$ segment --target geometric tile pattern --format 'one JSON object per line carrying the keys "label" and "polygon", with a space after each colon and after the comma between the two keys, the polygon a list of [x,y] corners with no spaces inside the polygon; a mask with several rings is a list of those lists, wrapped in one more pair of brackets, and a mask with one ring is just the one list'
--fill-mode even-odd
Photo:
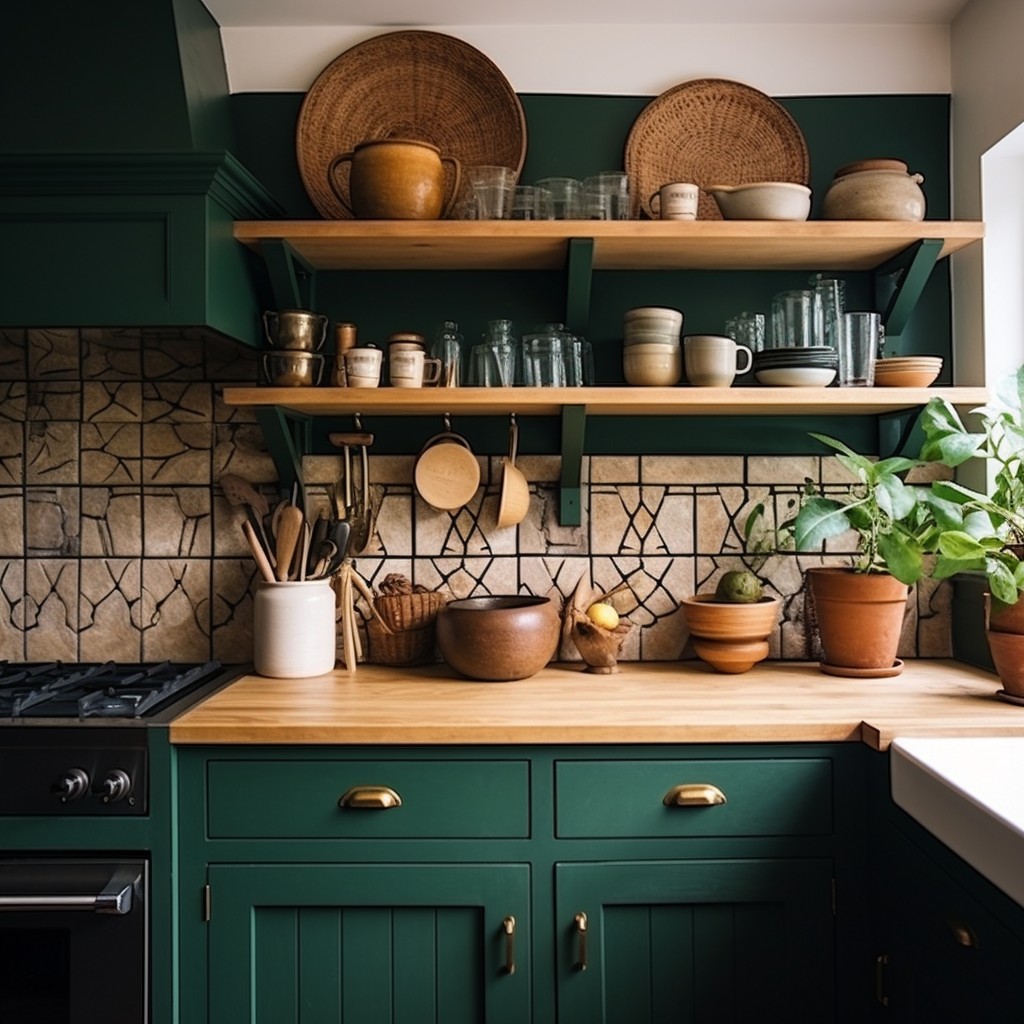
{"label": "geometric tile pattern", "polygon": [[[71,330],[0,330],[0,660],[251,660],[252,598],[258,578],[240,530],[242,511],[230,506],[216,482],[226,471],[244,476],[273,501],[276,474],[251,411],[224,407],[218,397],[222,384],[254,380],[252,357],[228,344],[182,332]],[[557,512],[559,458],[522,455],[516,462],[530,481],[530,506],[525,520],[513,529],[496,528],[502,459],[480,457],[481,485],[473,499],[457,512],[441,512],[424,503],[411,484],[414,456],[370,455],[370,476],[376,528],[355,569],[372,586],[393,571],[453,596],[528,592],[566,598],[585,573],[603,591],[627,583],[613,602],[636,626],[622,651],[622,660],[672,660],[692,657],[678,599],[714,587],[719,574],[741,566],[751,567],[783,602],[783,616],[770,645],[772,658],[816,658],[816,637],[804,600],[803,569],[812,564],[848,564],[850,544],[834,543],[820,556],[745,552],[742,529],[750,509],[761,502],[780,522],[794,506],[806,477],[841,489],[832,460],[813,457],[591,456],[584,458],[581,526],[561,526]],[[950,584],[928,581],[919,586],[907,615],[900,651],[905,656],[950,656]],[[312,514],[342,473],[340,457],[307,457],[303,469]]]}

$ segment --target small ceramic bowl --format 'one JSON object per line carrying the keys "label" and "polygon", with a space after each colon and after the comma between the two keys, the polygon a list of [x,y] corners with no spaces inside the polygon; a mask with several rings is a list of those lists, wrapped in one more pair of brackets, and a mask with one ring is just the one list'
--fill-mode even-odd
{"label": "small ceramic bowl", "polygon": [[808,219],[811,206],[811,190],[805,185],[788,182],[756,182],[737,185],[712,185],[705,190],[713,195],[724,219],[803,221]]}
{"label": "small ceramic bowl", "polygon": [[890,357],[876,361],[874,382],[876,386],[903,387],[928,387],[936,380],[942,367],[942,359],[938,357]]}
{"label": "small ceramic bowl", "polygon": [[682,312],[673,308],[665,307],[647,306],[649,307],[637,307],[626,311],[623,316],[624,323],[648,319],[667,322],[678,329],[682,328],[684,316]]}
{"label": "small ceramic bowl", "polygon": [[682,375],[683,352],[679,346],[657,345],[643,345],[623,348],[623,368],[626,382],[633,386],[672,386],[679,383]]}
{"label": "small ceramic bowl", "polygon": [[678,331],[639,330],[630,331],[627,326],[624,332],[624,344],[630,346],[654,344],[680,346],[680,335]]}

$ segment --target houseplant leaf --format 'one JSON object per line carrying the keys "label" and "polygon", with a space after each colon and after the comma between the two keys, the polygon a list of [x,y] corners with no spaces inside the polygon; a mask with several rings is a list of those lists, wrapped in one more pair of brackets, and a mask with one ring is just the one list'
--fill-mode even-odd
{"label": "houseplant leaf", "polygon": [[798,550],[808,550],[819,548],[826,539],[840,535],[852,527],[844,506],[835,500],[813,496],[805,501],[793,524],[795,544]]}

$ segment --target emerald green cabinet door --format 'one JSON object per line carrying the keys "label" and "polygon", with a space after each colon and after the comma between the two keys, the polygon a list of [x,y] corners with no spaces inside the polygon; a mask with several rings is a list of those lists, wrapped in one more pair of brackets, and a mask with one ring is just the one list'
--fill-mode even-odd
{"label": "emerald green cabinet door", "polygon": [[209,968],[209,1020],[218,1024],[522,1024],[529,1019],[529,871],[526,865],[348,865],[272,864],[210,866],[211,906]]}
{"label": "emerald green cabinet door", "polygon": [[748,1024],[752,1021],[785,1021],[789,1024],[826,1024],[834,1019],[832,868],[829,860],[724,860],[559,864],[556,868],[559,1024]]}

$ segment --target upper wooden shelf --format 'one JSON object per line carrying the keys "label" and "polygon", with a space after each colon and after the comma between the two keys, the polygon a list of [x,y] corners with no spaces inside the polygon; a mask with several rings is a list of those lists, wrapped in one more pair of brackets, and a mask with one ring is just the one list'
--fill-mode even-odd
{"label": "upper wooden shelf", "polygon": [[707,269],[712,270],[873,270],[920,240],[941,239],[940,259],[984,237],[982,222],[826,221],[790,222],[764,221],[706,221],[684,222],[638,221],[346,221],[239,221],[234,226],[235,238],[259,253],[262,242],[285,242],[314,270],[520,270],[565,268],[569,239],[593,239],[593,270]]}
{"label": "upper wooden shelf", "polygon": [[463,415],[557,415],[567,406],[584,406],[588,415],[754,415],[883,414],[923,406],[931,397],[940,396],[959,406],[979,406],[988,399],[985,387],[875,388],[837,388],[738,386],[727,388],[610,386],[583,388],[491,388],[359,389],[349,388],[227,387],[222,396],[228,406],[275,406],[293,413],[313,416],[338,414],[425,415],[456,413]]}

